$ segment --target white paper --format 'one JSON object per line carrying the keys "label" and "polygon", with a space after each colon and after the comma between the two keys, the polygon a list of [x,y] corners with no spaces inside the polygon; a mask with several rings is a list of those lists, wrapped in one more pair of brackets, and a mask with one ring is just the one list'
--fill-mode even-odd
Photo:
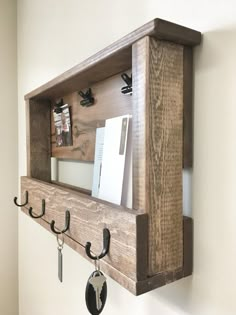
{"label": "white paper", "polygon": [[128,208],[132,209],[133,205],[133,193],[132,195],[133,187],[133,182],[132,177],[133,179],[132,173],[133,175],[132,168],[132,122],[132,118],[130,115],[129,122],[127,140],[126,155],[124,173],[123,186],[122,190],[121,205]]}
{"label": "white paper", "polygon": [[51,157],[51,180],[53,181],[57,181],[58,179],[58,159],[54,157]]}
{"label": "white paper", "polygon": [[[103,156],[102,163],[101,173],[100,186],[98,197],[101,199],[109,201],[116,204],[120,205],[121,201],[123,183],[125,162],[126,156],[127,138],[129,122],[130,115],[127,115],[118,117],[105,120],[106,122],[104,140]],[[126,131],[122,133],[122,129]]]}
{"label": "white paper", "polygon": [[96,136],[95,153],[94,162],[93,177],[92,196],[94,197],[98,197],[99,193],[100,183],[101,172],[102,166],[103,150],[104,142],[104,138],[105,128],[97,128],[96,131]]}

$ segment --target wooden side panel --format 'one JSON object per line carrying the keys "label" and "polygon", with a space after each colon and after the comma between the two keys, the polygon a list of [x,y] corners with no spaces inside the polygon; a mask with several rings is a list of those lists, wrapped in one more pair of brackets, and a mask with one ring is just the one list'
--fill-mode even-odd
{"label": "wooden side panel", "polygon": [[148,147],[147,156],[148,182],[146,194],[149,199],[147,211],[149,215],[149,271],[151,275],[159,271],[171,271],[182,267],[183,259],[183,236],[182,213],[182,163],[183,141],[183,46],[154,40],[150,39],[150,56],[149,63],[150,67],[149,80],[149,122],[147,136]]}
{"label": "wooden side panel", "polygon": [[192,218],[184,216],[183,221],[183,225],[184,245],[184,250],[183,269],[184,277],[186,277],[192,274],[193,270],[193,222]]}
{"label": "wooden side panel", "polygon": [[[128,114],[132,114],[132,96],[121,94],[121,89],[125,84],[121,77],[121,73],[108,79],[93,85],[89,86],[92,90],[95,101],[94,105],[87,107],[82,107],[80,104],[81,98],[78,94],[78,91],[70,94],[63,97],[64,102],[70,105],[73,124],[72,126],[73,146],[61,147],[56,147],[55,136],[55,128],[52,114],[51,126],[52,156],[60,158],[81,160],[91,162],[94,160],[95,143],[96,133],[96,128],[104,126],[106,119]],[[56,100],[51,100],[54,105]],[[131,71],[126,70],[129,74]]]}
{"label": "wooden side panel", "polygon": [[50,133],[50,103],[47,101],[34,101],[30,100],[26,102],[27,134],[27,167],[28,175],[41,180],[46,181],[50,181],[51,177],[51,164],[50,158],[51,154]]}
{"label": "wooden side panel", "polygon": [[149,47],[150,37],[145,37],[138,41],[133,45],[132,52],[132,68],[133,90],[132,103],[133,101],[133,116],[132,120],[133,136],[132,143],[133,141],[133,209],[146,211],[147,204],[146,193],[147,170],[146,167],[146,155],[148,143],[146,142],[147,136],[147,127],[146,127],[148,116],[148,96],[149,76],[148,78],[149,70]]}
{"label": "wooden side panel", "polygon": [[136,295],[139,295],[154,289],[158,288],[167,284],[188,276],[192,274],[193,264],[193,222],[192,218],[183,216],[183,240],[184,252],[183,267],[176,269],[172,271],[162,272],[156,274],[143,280],[136,282]]}
{"label": "wooden side panel", "polygon": [[152,275],[162,271],[168,272],[182,267],[183,255],[182,210],[182,171],[183,129],[183,46],[153,39],[145,37],[133,46],[133,82],[134,96],[133,101],[134,141],[134,186],[134,208],[144,210],[149,216],[149,274]]}
{"label": "wooden side panel", "polygon": [[184,75],[183,82],[183,91],[184,113],[184,126],[183,159],[183,168],[191,168],[193,165],[193,110],[192,93],[193,71],[193,53],[191,47],[184,47],[184,52],[183,75]]}
{"label": "wooden side panel", "polygon": [[[63,229],[65,220],[65,210],[68,209],[71,214],[71,221],[70,228],[66,235],[74,241],[83,246],[89,241],[92,243],[92,249],[93,253],[98,254],[101,252],[103,243],[102,239],[103,233],[103,228],[106,227],[110,230],[111,236],[111,241],[109,254],[103,260],[112,267],[134,281],[146,278],[146,274],[144,275],[144,270],[147,270],[146,258],[137,263],[136,258],[147,254],[147,251],[143,250],[147,243],[147,215],[126,209],[88,196],[53,184],[49,184],[23,176],[21,180],[22,196],[23,199],[26,189],[29,193],[29,203],[27,207],[32,207],[35,213],[40,213],[41,209],[41,200],[45,198],[46,206],[46,213],[43,220],[49,223],[55,219],[57,229]],[[140,230],[144,232],[140,239]]]}

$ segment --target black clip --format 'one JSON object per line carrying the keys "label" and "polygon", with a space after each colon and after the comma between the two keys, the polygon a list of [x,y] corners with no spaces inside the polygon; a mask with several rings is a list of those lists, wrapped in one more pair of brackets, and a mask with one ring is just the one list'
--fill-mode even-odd
{"label": "black clip", "polygon": [[53,219],[50,224],[50,225],[52,232],[54,232],[56,234],[63,234],[69,229],[70,225],[70,214],[69,210],[66,210],[65,217],[65,226],[63,230],[55,229],[55,222]]}
{"label": "black clip", "polygon": [[109,253],[110,239],[110,231],[106,228],[104,228],[103,231],[103,249],[100,255],[96,256],[92,255],[90,250],[91,246],[91,243],[89,242],[86,243],[85,248],[86,253],[89,258],[93,260],[97,260],[102,258],[107,255],[108,251]]}
{"label": "black clip", "polygon": [[63,99],[59,99],[61,100],[57,100],[54,108],[54,112],[57,114],[61,113],[62,112],[62,108],[61,108],[64,104]]}
{"label": "black clip", "polygon": [[42,209],[41,214],[37,215],[36,216],[33,212],[33,208],[31,206],[28,211],[29,211],[29,214],[32,218],[37,219],[43,217],[45,213],[45,201],[46,200],[42,199]]}
{"label": "black clip", "polygon": [[125,73],[124,72],[121,76],[123,80],[124,80],[127,85],[127,86],[121,88],[121,92],[124,94],[128,94],[132,95],[132,73],[130,77]]}
{"label": "black clip", "polygon": [[17,197],[14,197],[14,201],[15,205],[19,207],[23,207],[27,205],[28,203],[28,191],[26,191],[25,194],[25,202],[22,204],[18,204],[17,201]]}
{"label": "black clip", "polygon": [[88,107],[94,104],[94,97],[92,95],[92,91],[90,87],[85,93],[83,91],[79,91],[78,94],[84,99],[80,101],[80,105],[84,107]]}

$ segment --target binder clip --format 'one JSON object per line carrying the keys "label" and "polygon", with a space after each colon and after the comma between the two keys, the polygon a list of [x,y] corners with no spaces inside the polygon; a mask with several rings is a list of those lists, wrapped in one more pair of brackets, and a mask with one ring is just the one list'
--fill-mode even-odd
{"label": "binder clip", "polygon": [[126,95],[132,95],[132,73],[130,77],[125,73],[124,72],[121,76],[124,81],[127,85],[127,86],[121,88],[121,92]]}
{"label": "binder clip", "polygon": [[83,91],[79,91],[78,94],[84,99],[80,101],[80,105],[84,107],[88,107],[94,104],[94,97],[92,95],[92,91],[90,87],[85,93]]}
{"label": "binder clip", "polygon": [[63,99],[59,99],[61,100],[57,100],[55,105],[54,107],[54,111],[57,115],[58,114],[62,112],[62,108],[61,108],[64,104]]}

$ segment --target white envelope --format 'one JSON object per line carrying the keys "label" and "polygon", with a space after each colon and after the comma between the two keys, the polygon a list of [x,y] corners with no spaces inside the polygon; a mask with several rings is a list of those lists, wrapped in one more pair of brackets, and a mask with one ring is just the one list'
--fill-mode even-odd
{"label": "white envelope", "polygon": [[120,205],[121,201],[123,184],[125,163],[126,158],[127,140],[128,131],[129,125],[130,115],[126,115],[118,117],[105,120],[106,122],[104,140],[103,154],[101,171],[100,186],[98,196],[101,199],[109,201],[116,204]]}

